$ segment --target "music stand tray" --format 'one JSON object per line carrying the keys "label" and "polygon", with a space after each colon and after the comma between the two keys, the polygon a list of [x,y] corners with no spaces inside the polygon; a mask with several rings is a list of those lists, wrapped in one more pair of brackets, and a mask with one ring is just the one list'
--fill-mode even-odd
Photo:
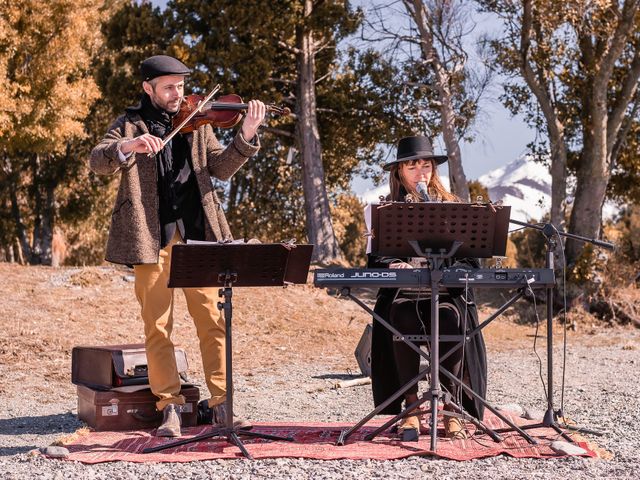
{"label": "music stand tray", "polygon": [[424,249],[428,248],[433,251],[448,250],[455,241],[463,243],[454,254],[458,257],[488,258],[505,255],[510,214],[510,206],[491,206],[486,204],[442,202],[390,202],[372,205],[371,249],[374,254],[381,256],[410,257],[416,256],[415,250],[409,242],[414,240]]}
{"label": "music stand tray", "polygon": [[251,287],[280,286],[306,283],[313,249],[313,245],[273,244],[242,244],[198,243],[196,244],[179,244],[172,247],[171,267],[168,286],[172,288],[187,288],[220,287],[219,296],[224,298],[224,302],[218,302],[218,309],[224,312],[226,333],[225,337],[226,389],[227,412],[224,427],[216,427],[210,432],[195,437],[145,449],[142,453],[150,453],[214,437],[224,437],[228,442],[237,446],[246,458],[253,459],[239,437],[244,436],[274,440],[294,441],[292,437],[282,437],[238,429],[233,426],[233,385],[232,352],[232,287]]}

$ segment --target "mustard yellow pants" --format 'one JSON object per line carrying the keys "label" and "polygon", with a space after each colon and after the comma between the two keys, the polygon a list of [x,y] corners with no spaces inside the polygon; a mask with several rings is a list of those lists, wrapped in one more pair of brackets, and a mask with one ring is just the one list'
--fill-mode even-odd
{"label": "mustard yellow pants", "polygon": [[[160,399],[156,404],[159,411],[169,404],[185,404],[185,399],[180,393],[181,386],[174,353],[174,347],[171,337],[173,322],[174,293],[172,288],[167,287],[170,271],[171,249],[174,244],[181,243],[181,236],[177,233],[169,244],[160,251],[158,264],[144,264],[134,266],[135,280],[135,293],[141,307],[141,313],[144,324],[146,352],[148,364],[149,381],[152,392]],[[217,308],[217,288],[183,288],[189,313],[193,318],[198,335],[205,379],[211,395],[210,406],[216,405],[225,400],[226,389],[225,352],[225,331],[224,316]]]}

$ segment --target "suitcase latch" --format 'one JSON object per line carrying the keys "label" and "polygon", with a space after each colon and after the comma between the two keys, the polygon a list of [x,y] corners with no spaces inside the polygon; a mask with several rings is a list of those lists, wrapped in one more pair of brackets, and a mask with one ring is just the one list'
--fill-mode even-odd
{"label": "suitcase latch", "polygon": [[136,365],[126,370],[125,374],[130,377],[147,376],[148,373],[148,369],[147,365]]}
{"label": "suitcase latch", "polygon": [[118,400],[116,399],[112,399],[114,400],[111,400],[109,405],[103,406],[101,410],[102,414],[102,416],[118,416]]}

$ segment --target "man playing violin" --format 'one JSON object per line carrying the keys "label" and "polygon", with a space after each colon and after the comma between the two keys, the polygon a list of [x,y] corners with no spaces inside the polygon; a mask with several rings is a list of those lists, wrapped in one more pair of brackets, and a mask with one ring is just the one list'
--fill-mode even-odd
{"label": "man playing violin", "polygon": [[[157,436],[180,437],[180,405],[184,404],[171,335],[173,324],[173,289],[167,288],[172,245],[188,240],[226,241],[233,239],[221,205],[214,189],[211,177],[227,181],[260,147],[257,131],[265,116],[265,104],[256,100],[250,101],[240,131],[226,149],[218,142],[210,125],[202,125],[191,133],[177,134],[164,146],[163,139],[173,131],[172,119],[179,111],[184,95],[184,80],[192,71],[177,59],[162,54],[145,59],[141,65],[143,95],[140,103],[116,119],[101,142],[92,150],[89,167],[97,174],[121,174],[107,245],[106,261],[134,266],[135,292],[140,305],[144,326],[149,379],[153,393],[158,397],[157,408],[163,412],[163,422],[156,432]],[[225,328],[223,316],[217,309],[217,288],[189,288],[183,290],[199,336],[204,373],[210,394],[209,405],[213,412],[213,423],[223,425],[226,415]],[[239,420],[235,423],[238,428],[251,428],[248,422]]]}

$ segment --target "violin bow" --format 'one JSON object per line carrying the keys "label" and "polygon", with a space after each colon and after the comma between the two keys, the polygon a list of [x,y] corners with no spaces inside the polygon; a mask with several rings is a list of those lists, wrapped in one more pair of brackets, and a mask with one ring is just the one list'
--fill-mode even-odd
{"label": "violin bow", "polygon": [[220,84],[217,84],[213,89],[198,105],[180,124],[180,125],[173,130],[162,142],[162,148],[164,148],[179,131],[199,112],[200,112],[202,108],[221,88]]}

